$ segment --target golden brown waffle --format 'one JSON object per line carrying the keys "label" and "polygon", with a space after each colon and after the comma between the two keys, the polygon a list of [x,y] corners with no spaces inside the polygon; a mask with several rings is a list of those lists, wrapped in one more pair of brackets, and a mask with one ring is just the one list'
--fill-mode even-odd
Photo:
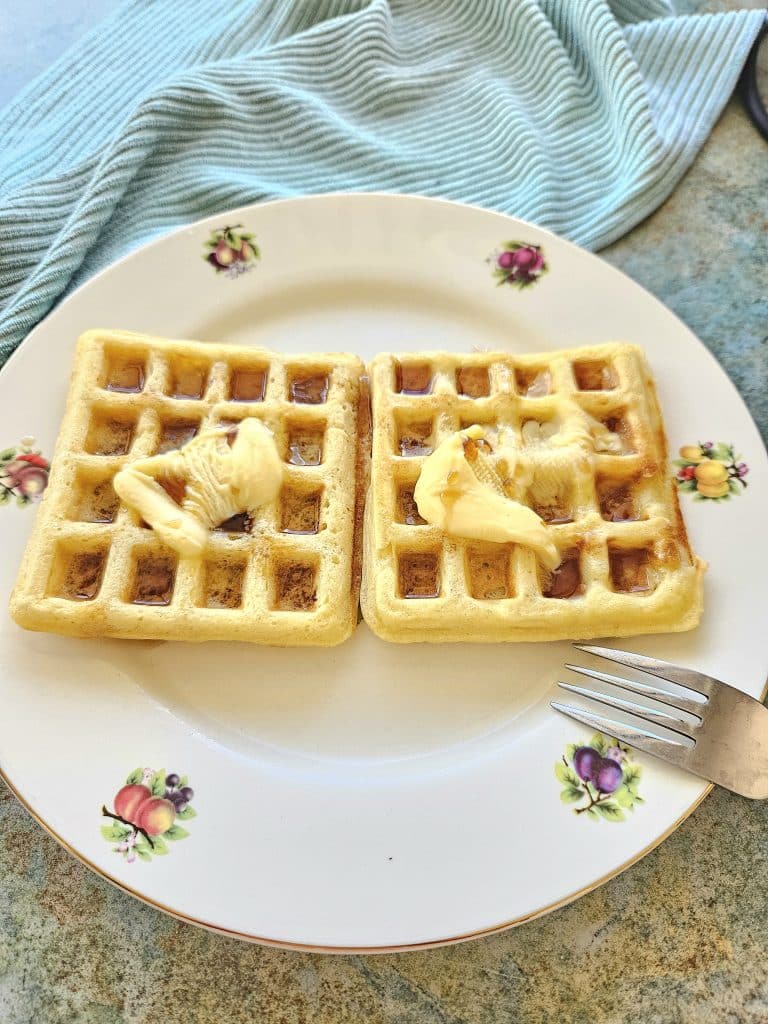
{"label": "golden brown waffle", "polygon": [[[378,635],[391,641],[520,641],[619,636],[690,629],[700,621],[704,564],[691,554],[673,483],[668,475],[666,441],[652,376],[641,349],[628,344],[610,344],[529,356],[489,353],[458,355],[436,352],[378,356],[372,364],[373,424],[372,479],[366,517],[361,601],[365,620]],[[531,506],[547,523],[563,562],[552,574],[544,571],[529,548],[452,538],[420,518],[412,493],[425,457],[446,437],[475,423],[484,427],[509,496]]]}
{"label": "golden brown waffle", "polygon": [[[356,499],[366,486],[355,443],[362,363],[350,354],[288,356],[260,349],[167,340],[123,332],[91,331],[79,339],[67,406],[46,491],[11,600],[12,617],[24,627],[73,635],[192,640],[240,640],[279,645],[333,645],[348,637],[356,622],[358,587],[354,576]],[[213,531],[201,558],[181,558],[164,546],[135,513],[120,504],[111,483],[117,470],[138,459],[180,447],[202,429],[216,424],[234,429],[246,417],[258,417],[271,429],[285,464],[282,491],[276,501],[234,518]],[[167,482],[169,492],[184,482]]]}

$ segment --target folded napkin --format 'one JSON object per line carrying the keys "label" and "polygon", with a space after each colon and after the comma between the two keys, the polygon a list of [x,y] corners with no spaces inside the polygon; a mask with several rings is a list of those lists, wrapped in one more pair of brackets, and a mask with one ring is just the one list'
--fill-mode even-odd
{"label": "folded napkin", "polygon": [[0,117],[0,365],[60,296],[104,265],[147,240],[208,214],[264,198],[337,190],[371,190],[422,193],[480,204],[537,222],[588,247],[599,247],[618,237],[661,203],[687,169],[728,98],[764,16],[760,10],[676,17],[666,0],[225,0],[127,0],[111,17],[22,92]]}

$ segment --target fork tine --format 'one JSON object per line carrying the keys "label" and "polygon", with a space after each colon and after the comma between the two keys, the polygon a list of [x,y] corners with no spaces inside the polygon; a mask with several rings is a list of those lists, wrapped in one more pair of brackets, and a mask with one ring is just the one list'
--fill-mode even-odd
{"label": "fork tine", "polygon": [[628,680],[618,676],[573,664],[567,662],[565,667],[572,671],[585,676],[612,684],[628,692],[648,697],[658,701],[676,710],[690,713],[701,720],[704,704],[634,680]]}
{"label": "fork tine", "polygon": [[584,697],[595,703],[627,712],[647,723],[653,723],[684,737],[693,738],[693,733],[690,726],[672,715],[664,712],[657,712],[624,698],[601,692],[593,688],[559,681],[558,685],[564,689]]}
{"label": "fork tine", "polygon": [[640,749],[674,765],[685,768],[688,762],[689,748],[671,741],[662,739],[646,731],[592,712],[556,701],[551,701],[551,707],[567,716],[633,747]]}
{"label": "fork tine", "polygon": [[604,647],[578,643],[573,643],[574,647],[585,652],[650,674],[685,687],[710,698],[716,687],[727,685],[702,673],[660,660],[637,654]]}

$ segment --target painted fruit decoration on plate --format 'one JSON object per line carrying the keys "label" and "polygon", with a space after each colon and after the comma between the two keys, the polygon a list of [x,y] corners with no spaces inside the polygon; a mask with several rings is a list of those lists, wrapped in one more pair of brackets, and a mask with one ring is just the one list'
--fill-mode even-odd
{"label": "painted fruit decoration on plate", "polygon": [[617,822],[625,820],[627,811],[631,812],[644,801],[638,790],[642,775],[642,768],[635,760],[632,750],[615,739],[597,732],[591,738],[589,744],[569,744],[561,758],[554,766],[555,776],[563,787],[560,796],[562,803],[572,805],[575,813],[596,820],[601,818],[608,821]]}
{"label": "painted fruit decoration on plate", "polygon": [[260,251],[253,234],[246,231],[239,225],[228,226],[212,231],[204,245],[203,257],[218,273],[225,272],[228,277],[235,277],[253,267],[260,258]]}
{"label": "painted fruit decoration on plate", "polygon": [[104,839],[116,842],[115,851],[122,854],[129,863],[136,859],[150,860],[152,856],[168,853],[167,840],[177,841],[187,837],[189,833],[178,824],[179,820],[189,820],[197,815],[191,804],[194,794],[186,776],[140,767],[129,775],[125,784],[115,794],[112,811],[103,805],[102,815],[111,819],[111,824],[101,826]]}

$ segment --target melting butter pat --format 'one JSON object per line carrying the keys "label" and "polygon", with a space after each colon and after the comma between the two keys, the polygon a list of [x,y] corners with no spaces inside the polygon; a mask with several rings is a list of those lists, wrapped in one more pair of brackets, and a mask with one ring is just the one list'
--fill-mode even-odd
{"label": "melting butter pat", "polygon": [[473,426],[446,439],[424,462],[414,492],[414,498],[422,518],[453,536],[469,539],[502,543],[510,542],[533,548],[547,570],[552,570],[560,563],[560,557],[546,525],[532,509],[506,496],[500,478],[482,450],[483,432],[481,427]]}
{"label": "melting butter pat", "polygon": [[[194,557],[204,551],[210,530],[238,513],[250,511],[275,499],[282,484],[283,468],[272,433],[259,419],[247,418],[241,422],[234,438],[224,429],[214,428],[203,431],[180,449],[134,462],[115,475],[114,488],[119,498],[128,506],[138,512],[163,542],[184,557]],[[176,503],[161,484],[163,480],[184,482],[185,490],[181,503]]]}

